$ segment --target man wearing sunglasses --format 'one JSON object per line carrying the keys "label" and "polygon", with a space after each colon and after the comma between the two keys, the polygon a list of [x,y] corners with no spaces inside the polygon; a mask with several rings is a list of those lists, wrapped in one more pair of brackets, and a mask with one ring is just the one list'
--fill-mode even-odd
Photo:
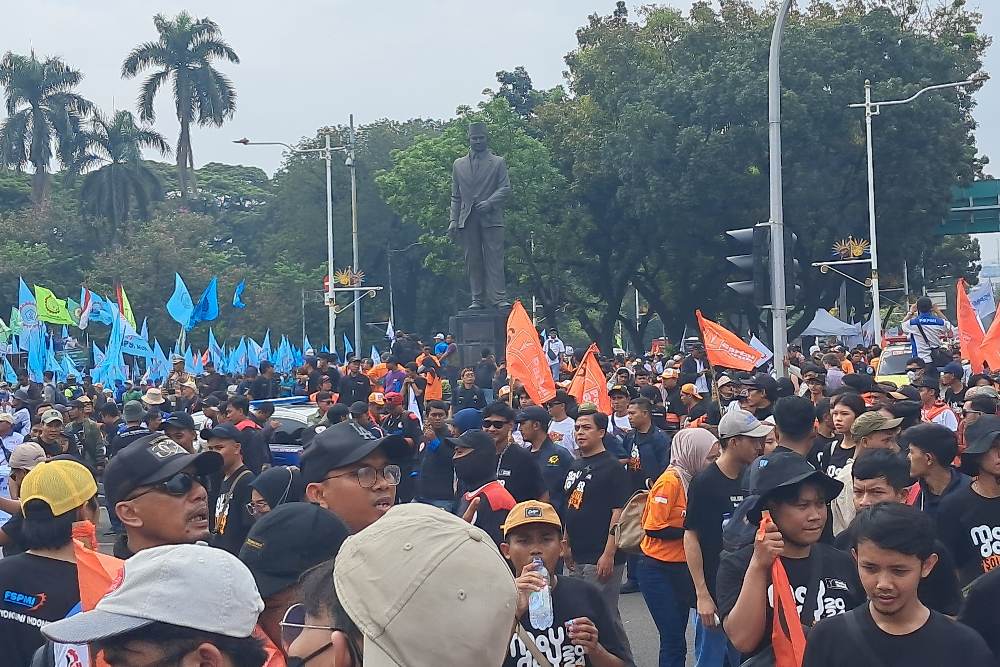
{"label": "man wearing sunglasses", "polygon": [[301,462],[302,476],[306,484],[306,499],[337,515],[355,533],[372,524],[393,506],[396,500],[396,488],[401,478],[400,462],[413,459],[410,448],[401,435],[390,435],[379,439],[353,421],[348,421],[323,429],[306,445]]}
{"label": "man wearing sunglasses", "polygon": [[160,545],[193,543],[208,540],[210,536],[208,494],[206,487],[218,483],[223,464],[222,455],[209,451],[193,454],[162,434],[156,433],[140,438],[117,453],[108,464],[103,479],[108,505],[124,525],[125,532],[114,544],[115,557],[127,558],[144,549]]}
{"label": "man wearing sunglasses", "polygon": [[482,428],[493,440],[499,458],[496,477],[517,502],[534,499],[549,502],[549,495],[545,486],[540,467],[528,451],[512,441],[511,434],[515,419],[515,413],[509,405],[498,401],[487,406],[483,412]]}

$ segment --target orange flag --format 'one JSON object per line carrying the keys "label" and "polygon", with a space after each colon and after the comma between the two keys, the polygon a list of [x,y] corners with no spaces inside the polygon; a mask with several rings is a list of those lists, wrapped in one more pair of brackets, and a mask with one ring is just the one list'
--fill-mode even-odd
{"label": "orange flag", "polygon": [[528,394],[536,404],[541,405],[553,398],[556,392],[555,385],[537,333],[521,302],[516,300],[507,321],[506,351],[506,364],[510,381],[513,387],[513,380],[517,379],[523,384]]}
{"label": "orange flag", "polygon": [[[973,372],[978,373],[982,372],[986,349],[982,325],[966,293],[966,283],[961,277],[956,284],[958,331],[962,354],[970,361]],[[999,355],[994,351],[989,360],[991,368],[996,368],[994,361]],[[990,347],[995,351],[998,346],[992,341]],[[990,332],[995,336],[999,333],[994,331],[995,327],[991,327]]]}
{"label": "orange flag", "polygon": [[576,398],[578,403],[590,402],[596,404],[602,413],[610,416],[612,409],[612,404],[608,393],[606,377],[600,367],[597,356],[598,348],[596,344],[592,343],[586,352],[569,388],[568,393]]}
{"label": "orange flag", "polygon": [[[74,554],[78,571],[78,581],[82,611],[91,611],[103,596],[120,583],[123,572],[124,560],[95,551],[97,546],[95,526],[90,521],[75,523],[73,527]],[[59,645],[57,650],[77,656],[77,663],[71,661],[63,662],[57,659],[57,664],[93,664],[97,667],[108,667],[102,655],[90,656],[85,646]],[[92,657],[94,662],[88,661]]]}
{"label": "orange flag", "polygon": [[754,370],[759,362],[764,358],[763,354],[717,323],[703,317],[700,310],[696,310],[696,315],[703,339],[708,360],[711,365],[747,371]]}

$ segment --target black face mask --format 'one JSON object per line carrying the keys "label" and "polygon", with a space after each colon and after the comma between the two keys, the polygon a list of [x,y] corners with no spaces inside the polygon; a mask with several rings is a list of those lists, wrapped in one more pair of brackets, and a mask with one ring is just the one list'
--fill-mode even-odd
{"label": "black face mask", "polygon": [[460,458],[453,459],[456,477],[468,487],[474,487],[495,478],[498,461],[496,451],[483,450],[475,450]]}

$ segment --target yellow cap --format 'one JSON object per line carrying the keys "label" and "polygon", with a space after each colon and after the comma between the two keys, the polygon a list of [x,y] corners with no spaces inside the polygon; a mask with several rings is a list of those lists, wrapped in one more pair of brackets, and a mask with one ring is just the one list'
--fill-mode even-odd
{"label": "yellow cap", "polygon": [[561,529],[562,525],[558,514],[552,505],[535,500],[529,500],[517,504],[511,509],[502,527],[505,536],[513,529],[524,525],[540,523],[552,525]]}
{"label": "yellow cap", "polygon": [[98,488],[92,473],[80,463],[67,460],[42,462],[27,473],[20,485],[20,500],[22,507],[31,500],[40,500],[46,503],[54,516],[59,516],[84,505],[97,494]]}

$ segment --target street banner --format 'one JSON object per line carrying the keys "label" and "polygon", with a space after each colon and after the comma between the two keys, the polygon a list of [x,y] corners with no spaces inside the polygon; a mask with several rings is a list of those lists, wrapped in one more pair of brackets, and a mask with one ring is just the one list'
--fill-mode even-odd
{"label": "street banner", "polygon": [[764,356],[759,350],[750,346],[733,333],[717,323],[703,317],[700,310],[696,310],[696,315],[708,358],[710,364],[746,371],[753,371]]}
{"label": "street banner", "polygon": [[541,405],[554,398],[556,391],[554,382],[537,333],[521,302],[516,300],[507,321],[506,333],[506,363],[512,387],[514,379],[521,381],[535,405]]}
{"label": "street banner", "polygon": [[605,414],[610,415],[612,410],[612,404],[608,393],[606,377],[601,369],[597,356],[599,350],[596,344],[592,343],[586,352],[572,380],[568,393],[576,398],[578,403],[591,402],[598,406],[599,410]]}

